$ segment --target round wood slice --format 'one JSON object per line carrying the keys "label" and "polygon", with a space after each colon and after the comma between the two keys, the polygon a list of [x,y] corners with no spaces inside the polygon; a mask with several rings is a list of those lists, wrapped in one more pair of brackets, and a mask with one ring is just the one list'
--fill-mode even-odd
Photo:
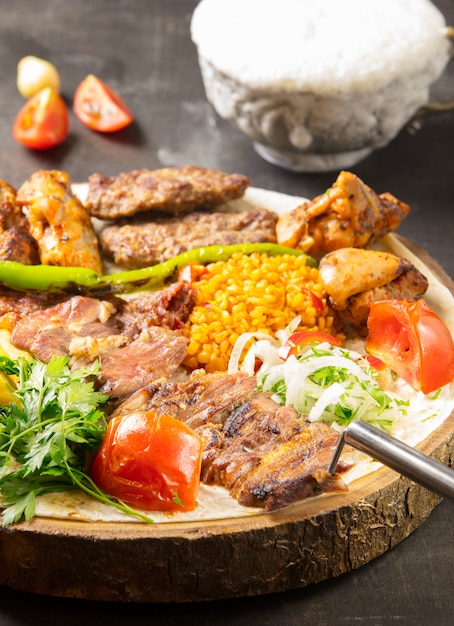
{"label": "round wood slice", "polygon": [[[92,523],[46,519],[37,519],[0,530],[0,583],[16,589],[50,595],[108,601],[159,602],[186,602],[265,594],[298,588],[336,576],[364,565],[397,544],[423,523],[440,501],[439,497],[386,467],[352,483],[347,494],[327,495],[278,512],[250,517],[199,523],[173,523],[152,525],[137,523]],[[418,447],[425,453],[449,466],[454,456],[454,413]],[[432,271],[454,294],[454,284],[441,268],[423,251],[406,240],[402,240]]]}

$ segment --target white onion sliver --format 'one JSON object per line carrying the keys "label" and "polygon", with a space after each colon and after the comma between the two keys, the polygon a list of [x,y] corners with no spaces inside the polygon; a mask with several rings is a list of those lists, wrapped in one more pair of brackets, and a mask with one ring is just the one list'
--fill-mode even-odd
{"label": "white onion sliver", "polygon": [[337,403],[345,392],[345,388],[340,383],[336,382],[326,388],[311,409],[308,416],[308,420],[312,422],[318,420],[329,405]]}
{"label": "white onion sliver", "polygon": [[301,316],[297,316],[282,330],[278,330],[275,334],[276,338],[280,341],[282,345],[286,343],[288,339],[294,332],[301,322]]}
{"label": "white onion sliver", "polygon": [[248,332],[240,335],[236,341],[233,347],[231,355],[229,361],[228,369],[228,373],[231,374],[235,373],[239,371],[239,365],[240,361],[244,348],[251,339],[265,339],[273,343],[273,338],[265,333],[257,332]]}
{"label": "white onion sliver", "polygon": [[332,356],[322,356],[311,359],[304,362],[309,367],[311,372],[314,372],[325,367],[333,367],[347,370],[359,379],[362,380],[366,380],[370,378],[357,364],[348,358],[334,355]]}

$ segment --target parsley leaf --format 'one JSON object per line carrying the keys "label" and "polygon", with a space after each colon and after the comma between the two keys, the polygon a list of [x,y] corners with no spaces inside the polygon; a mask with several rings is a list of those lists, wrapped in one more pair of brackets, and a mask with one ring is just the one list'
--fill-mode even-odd
{"label": "parsley leaf", "polygon": [[99,368],[99,363],[73,371],[69,367],[67,357],[55,356],[46,364],[36,359],[30,361],[22,357],[16,361],[0,356],[0,371],[7,375],[15,401],[6,406],[0,406],[0,493],[2,500],[4,526],[34,517],[36,499],[40,494],[69,490],[77,487],[102,502],[109,503],[122,511],[150,522],[149,518],[118,500],[109,496],[97,487],[86,472],[90,459],[102,443],[107,425],[106,417],[101,407],[109,397],[96,391],[92,381]]}

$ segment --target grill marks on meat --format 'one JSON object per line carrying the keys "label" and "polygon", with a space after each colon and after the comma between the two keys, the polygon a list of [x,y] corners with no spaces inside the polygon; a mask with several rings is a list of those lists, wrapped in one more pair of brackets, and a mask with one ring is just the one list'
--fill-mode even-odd
{"label": "grill marks on meat", "polygon": [[187,250],[210,245],[226,245],[240,243],[276,242],[275,230],[278,217],[272,212],[265,209],[256,208],[239,214],[194,212],[179,218],[158,218],[152,221],[141,221],[121,225],[117,224],[105,227],[100,236],[100,242],[105,255],[112,257],[115,263],[131,268],[139,268],[162,262]]}
{"label": "grill marks on meat", "polygon": [[[217,430],[216,442],[207,428],[198,433],[208,442],[202,465],[202,479],[207,483],[220,484],[227,488],[241,505],[262,508],[270,511],[282,508],[322,491],[345,491],[346,487],[339,475],[330,478],[327,470],[339,438],[338,434],[324,423],[308,423],[298,416],[292,407],[280,407],[266,394],[257,392],[246,402],[231,413],[222,428]],[[347,468],[339,466],[341,470]]]}
{"label": "grill marks on meat", "polygon": [[106,177],[96,173],[89,177],[89,190],[85,205],[93,216],[103,219],[116,219],[149,210],[161,211],[175,215],[191,211],[197,208],[213,208],[231,200],[242,197],[251,180],[241,174],[227,174],[217,170],[186,165],[187,166],[154,170],[144,169],[121,173],[113,177]]}
{"label": "grill marks on meat", "polygon": [[331,477],[327,470],[338,441],[338,435],[326,425],[321,423],[306,423],[300,433],[277,446],[266,444],[261,449],[260,463],[242,480],[237,480],[234,486],[233,494],[243,506],[260,506],[269,511],[281,508],[322,491],[346,491],[345,486],[339,476]]}
{"label": "grill marks on meat", "polygon": [[37,243],[30,234],[27,220],[16,200],[16,191],[11,185],[0,179],[0,261],[14,261],[29,265],[39,263],[39,255]]}
{"label": "grill marks on meat", "polygon": [[[326,424],[305,422],[292,407],[280,407],[271,398],[270,394],[255,391],[256,379],[242,372],[235,374],[194,372],[189,381],[151,384],[137,392],[116,409],[116,415],[138,410],[170,414],[191,426],[199,435],[204,443],[201,478],[204,483],[224,486],[242,505],[274,510],[287,506],[322,491],[343,491],[347,489],[339,474],[330,477],[327,470],[340,436]],[[339,464],[338,472],[348,468]]]}
{"label": "grill marks on meat", "polygon": [[235,405],[240,403],[254,391],[256,384],[255,378],[243,373],[231,375],[220,372],[207,375],[203,370],[194,371],[188,382],[160,382],[149,385],[132,396],[119,406],[114,413],[119,414],[134,411],[154,411],[178,418],[194,429],[202,427],[209,422],[213,424],[220,424],[225,418],[225,412],[230,412]]}
{"label": "grill marks on meat", "polygon": [[159,378],[171,376],[181,364],[186,354],[187,340],[175,327],[179,328],[185,321],[185,317],[190,309],[191,295],[186,284],[180,282],[178,286],[172,285],[171,289],[140,296],[137,300],[124,301],[119,299],[103,300],[79,296],[68,299],[53,306],[34,311],[17,321],[11,333],[11,343],[18,348],[26,350],[44,362],[48,362],[53,355],[69,356],[71,367],[76,368],[86,366],[100,358],[99,384],[102,391],[114,397],[123,397],[131,394],[141,387]]}

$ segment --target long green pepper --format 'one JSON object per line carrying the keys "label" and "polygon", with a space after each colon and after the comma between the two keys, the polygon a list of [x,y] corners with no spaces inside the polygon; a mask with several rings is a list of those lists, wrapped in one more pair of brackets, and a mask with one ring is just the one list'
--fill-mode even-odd
{"label": "long green pepper", "polygon": [[300,250],[271,243],[250,244],[235,244],[223,246],[213,245],[187,251],[160,264],[138,269],[106,275],[100,275],[90,269],[78,267],[65,267],[45,265],[25,265],[12,261],[0,261],[0,284],[17,291],[46,291],[56,293],[65,293],[91,295],[106,295],[110,293],[123,293],[142,290],[158,290],[177,279],[178,271],[189,264],[207,264],[219,261],[226,261],[235,253],[250,255],[257,252],[274,256],[280,256],[286,254],[294,256],[305,256],[307,265],[317,267],[317,261]]}

